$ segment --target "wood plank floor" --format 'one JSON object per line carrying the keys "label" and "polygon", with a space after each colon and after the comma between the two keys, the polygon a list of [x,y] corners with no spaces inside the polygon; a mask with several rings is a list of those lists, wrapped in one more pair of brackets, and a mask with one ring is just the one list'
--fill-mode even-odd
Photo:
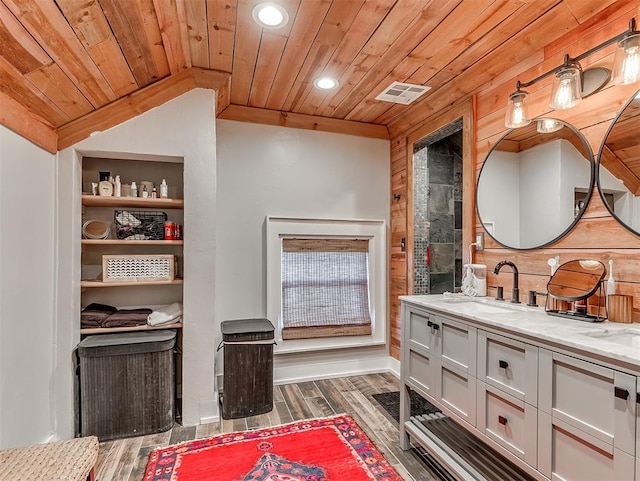
{"label": "wood plank floor", "polygon": [[185,441],[212,436],[222,433],[267,427],[315,417],[322,417],[345,413],[350,414],[362,428],[388,461],[406,481],[437,481],[436,477],[411,451],[403,452],[399,447],[399,434],[397,424],[373,398],[373,394],[399,390],[398,381],[393,375],[383,373],[274,386],[274,409],[270,413],[237,420],[224,420],[219,423],[188,427],[177,425],[170,431],[152,435],[110,441],[101,443],[95,472],[97,481],[142,481],[149,454],[154,449]]}

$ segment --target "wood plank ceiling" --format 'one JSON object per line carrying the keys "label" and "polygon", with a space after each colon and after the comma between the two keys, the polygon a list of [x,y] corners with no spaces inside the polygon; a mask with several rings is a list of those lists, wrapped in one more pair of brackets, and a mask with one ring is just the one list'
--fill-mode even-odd
{"label": "wood plank ceiling", "polygon": [[[443,89],[458,88],[459,99],[474,93],[474,82],[455,83],[475,66],[488,65],[496,76],[529,51],[535,51],[544,45],[526,44],[525,54],[518,49],[504,50],[509,40],[562,4],[571,17],[567,27],[580,23],[611,2],[572,0],[277,0],[289,11],[290,23],[279,29],[262,29],[251,19],[255,0],[0,0],[0,122],[52,152],[86,138],[91,132],[115,125],[197,86],[217,89],[219,117],[273,123],[388,138],[387,126],[397,120],[410,107],[374,100],[377,95],[394,80],[432,87],[417,103],[433,106]],[[340,87],[325,93],[313,88],[313,80],[323,74],[338,78]],[[542,43],[541,36],[530,36],[529,41]]]}

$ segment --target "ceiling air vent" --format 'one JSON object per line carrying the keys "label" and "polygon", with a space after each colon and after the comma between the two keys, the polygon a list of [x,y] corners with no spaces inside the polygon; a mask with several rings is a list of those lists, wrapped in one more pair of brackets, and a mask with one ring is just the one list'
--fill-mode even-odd
{"label": "ceiling air vent", "polygon": [[394,82],[375,98],[379,100],[407,105],[411,103],[431,88],[423,85],[417,85],[398,82]]}

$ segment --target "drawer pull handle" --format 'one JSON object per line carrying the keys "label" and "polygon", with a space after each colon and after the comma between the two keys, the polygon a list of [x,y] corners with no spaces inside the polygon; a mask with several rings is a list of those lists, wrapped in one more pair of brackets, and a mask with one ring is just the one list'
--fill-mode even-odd
{"label": "drawer pull handle", "polygon": [[432,327],[434,324],[432,321],[428,320],[427,325],[428,327]]}
{"label": "drawer pull handle", "polygon": [[614,387],[614,393],[615,397],[625,400],[629,399],[629,391],[625,389],[617,387]]}
{"label": "drawer pull handle", "polygon": [[508,420],[506,417],[502,416],[498,416],[498,420],[499,424],[503,425],[504,427],[507,424]]}
{"label": "drawer pull handle", "polygon": [[637,392],[636,395],[636,403],[640,404],[640,393]]}
{"label": "drawer pull handle", "polygon": [[499,367],[503,369],[507,369],[509,365],[507,361],[501,360],[499,360]]}
{"label": "drawer pull handle", "polygon": [[434,330],[438,330],[440,329],[440,325],[436,323],[433,323],[432,327]]}

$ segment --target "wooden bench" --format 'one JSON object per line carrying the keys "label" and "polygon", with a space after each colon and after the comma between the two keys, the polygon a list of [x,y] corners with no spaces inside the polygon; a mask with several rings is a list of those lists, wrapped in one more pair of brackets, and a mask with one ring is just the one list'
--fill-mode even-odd
{"label": "wooden bench", "polygon": [[0,450],[0,480],[5,481],[83,481],[87,480],[94,481],[94,467],[98,453],[98,438],[94,436],[78,438],[19,448]]}

